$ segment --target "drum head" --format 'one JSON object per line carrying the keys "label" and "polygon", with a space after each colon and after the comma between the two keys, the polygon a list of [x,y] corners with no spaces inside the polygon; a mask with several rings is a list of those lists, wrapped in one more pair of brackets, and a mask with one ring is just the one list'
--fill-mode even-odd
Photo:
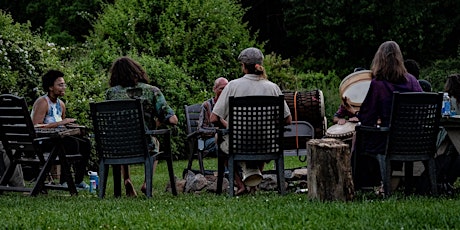
{"label": "drum head", "polygon": [[363,71],[358,71],[351,74],[344,78],[341,83],[339,87],[340,94],[341,98],[346,97],[350,99],[350,104],[355,107],[359,107],[361,105],[365,98],[369,89],[370,84],[372,79],[372,72],[369,70],[361,70]]}
{"label": "drum head", "polygon": [[342,138],[351,137],[353,134],[355,130],[355,127],[357,123],[351,122],[346,122],[346,123],[342,125],[336,124],[328,128],[326,132],[326,137],[337,137]]}

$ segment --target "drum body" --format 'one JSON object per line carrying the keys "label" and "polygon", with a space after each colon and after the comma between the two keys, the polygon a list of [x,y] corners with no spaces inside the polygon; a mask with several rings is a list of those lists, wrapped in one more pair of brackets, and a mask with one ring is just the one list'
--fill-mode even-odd
{"label": "drum body", "polygon": [[346,97],[350,99],[350,103],[355,109],[359,111],[359,109],[367,94],[372,78],[372,72],[369,70],[363,70],[352,73],[343,79],[339,87],[340,97]]}
{"label": "drum body", "polygon": [[322,91],[318,89],[306,92],[300,92],[284,91],[283,93],[286,101],[290,109],[292,120],[295,121],[296,119],[295,114],[297,114],[297,121],[306,121],[310,123],[315,129],[315,138],[320,138],[324,136],[326,128],[327,122],[326,124],[325,114],[324,99]]}
{"label": "drum body", "polygon": [[334,138],[342,140],[347,140],[353,137],[353,136],[355,132],[355,127],[357,123],[351,122],[346,122],[346,123],[342,125],[336,124],[328,128],[325,136],[330,138]]}

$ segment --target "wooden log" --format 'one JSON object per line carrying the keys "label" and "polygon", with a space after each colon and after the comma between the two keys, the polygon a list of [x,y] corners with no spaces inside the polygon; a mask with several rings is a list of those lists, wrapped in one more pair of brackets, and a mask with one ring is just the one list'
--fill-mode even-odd
{"label": "wooden log", "polygon": [[308,197],[311,199],[318,199],[322,201],[329,200],[336,200],[349,201],[353,199],[354,193],[354,187],[352,178],[351,157],[349,146],[340,140],[331,138],[326,138],[322,139],[312,139],[307,142],[307,163],[308,173],[307,177],[308,185]]}

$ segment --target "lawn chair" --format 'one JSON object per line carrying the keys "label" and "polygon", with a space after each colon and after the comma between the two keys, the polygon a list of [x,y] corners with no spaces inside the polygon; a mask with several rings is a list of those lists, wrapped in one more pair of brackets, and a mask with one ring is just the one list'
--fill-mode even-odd
{"label": "lawn chair", "polygon": [[[238,168],[235,163],[239,161],[267,161],[274,160],[277,174],[278,193],[285,195],[284,161],[283,148],[284,118],[284,96],[248,96],[246,97],[229,97],[229,128],[225,130],[219,129],[218,131],[219,135],[228,134],[229,140],[228,168],[229,174],[229,195],[234,196],[234,173]],[[225,165],[225,161],[227,157],[225,153],[219,151],[218,164],[218,174],[217,193],[221,193],[223,181]]]}
{"label": "lawn chair", "polygon": [[304,162],[307,159],[302,159],[302,156],[306,157],[307,154],[306,143],[309,139],[314,139],[315,135],[315,130],[313,126],[309,122],[303,121],[292,121],[291,124],[285,126],[284,137],[284,145],[283,150],[284,156],[298,156],[300,161]]}
{"label": "lawn chair", "polygon": [[203,129],[198,128],[198,123],[200,115],[201,109],[201,104],[196,104],[192,105],[185,105],[185,110],[187,129],[187,140],[185,145],[188,149],[189,153],[188,158],[188,164],[186,168],[183,173],[183,178],[188,170],[192,170],[193,160],[196,159],[198,160],[199,168],[199,172],[203,175],[205,175],[205,171],[203,162],[203,158],[207,156],[209,152],[204,149],[205,145],[205,140],[216,132],[215,128]]}
{"label": "lawn chair", "polygon": [[[441,114],[442,93],[413,92],[405,93],[394,92],[393,97],[391,117],[389,127],[370,127],[359,125],[356,126],[356,153],[372,156],[378,160],[383,183],[385,196],[391,195],[391,189],[390,182],[392,170],[391,169],[391,161],[396,161],[405,162],[406,195],[410,192],[410,187],[413,175],[413,161],[425,161],[428,167],[431,186],[431,191],[433,195],[437,195],[436,172],[434,158],[436,151],[436,144]],[[378,154],[371,154],[366,151],[366,139],[374,137],[375,133],[386,135],[387,142],[384,153]]]}
{"label": "lawn chair", "polygon": [[[112,100],[96,103],[90,103],[91,115],[94,128],[94,132],[96,144],[96,149],[100,162],[99,166],[100,178],[99,198],[103,198],[105,194],[108,175],[109,165],[113,165],[114,189],[114,193],[116,197],[121,196],[121,165],[130,164],[144,164],[146,184],[146,197],[152,197],[153,162],[162,155],[166,158],[172,191],[174,195],[177,195],[174,174],[172,164],[171,146],[170,139],[171,132],[169,129],[153,130],[147,130],[144,121],[144,116],[141,99],[130,99],[128,100]],[[147,142],[148,135],[164,135],[163,142],[160,146],[163,150],[158,153],[153,153]]]}
{"label": "lawn chair", "polygon": [[[63,144],[63,140],[79,133],[79,129],[48,129],[48,134],[43,137],[39,137],[33,125],[27,106],[25,99],[14,95],[5,94],[0,96],[0,138],[11,164],[5,169],[0,181],[0,193],[3,191],[26,192],[33,196],[37,195],[41,192],[46,193],[46,189],[68,190],[72,196],[78,194],[71,174],[70,163],[82,159],[81,154],[67,155]],[[39,174],[34,180],[33,187],[13,187],[7,185],[17,165],[30,166],[38,170]],[[65,174],[68,179],[68,186],[54,185],[50,183],[45,183],[47,177],[50,173],[52,164],[61,164],[61,171]],[[52,146],[51,150],[47,152],[45,146]]]}

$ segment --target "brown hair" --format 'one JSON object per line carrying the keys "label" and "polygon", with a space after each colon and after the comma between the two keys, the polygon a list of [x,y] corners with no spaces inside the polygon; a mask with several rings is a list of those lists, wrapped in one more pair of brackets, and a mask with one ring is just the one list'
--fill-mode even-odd
{"label": "brown hair", "polygon": [[119,85],[123,87],[131,87],[135,86],[139,82],[146,83],[150,82],[149,81],[148,77],[145,71],[140,64],[135,61],[127,56],[123,56],[115,60],[112,65],[110,69],[110,79],[109,84],[111,87]]}
{"label": "brown hair", "polygon": [[259,77],[263,79],[267,79],[267,75],[266,74],[265,69],[262,65],[258,64],[249,64],[243,63],[246,69],[248,74],[252,74],[259,75]]}
{"label": "brown hair", "polygon": [[407,81],[404,75],[407,71],[404,65],[404,60],[399,46],[396,42],[392,41],[387,41],[382,43],[375,54],[371,66],[371,70],[374,76],[378,80],[384,80],[388,81],[392,83],[403,83]]}
{"label": "brown hair", "polygon": [[448,76],[447,80],[444,87],[445,92],[447,92],[450,96],[455,98],[457,101],[457,103],[460,103],[460,74],[456,73],[457,74],[452,74]]}

